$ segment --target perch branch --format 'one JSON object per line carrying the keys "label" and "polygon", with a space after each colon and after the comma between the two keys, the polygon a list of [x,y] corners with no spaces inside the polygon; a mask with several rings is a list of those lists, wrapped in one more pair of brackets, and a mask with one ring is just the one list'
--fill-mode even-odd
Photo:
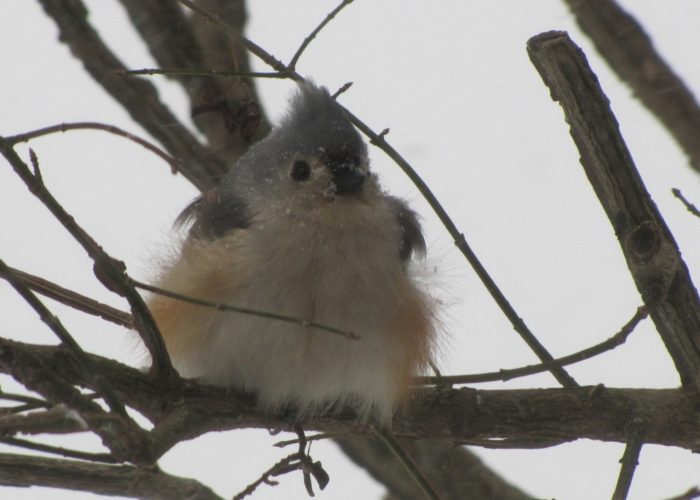
{"label": "perch branch", "polygon": [[618,124],[610,108],[609,103],[583,53],[564,32],[546,32],[528,40],[528,52],[532,61],[551,93],[552,98],[560,103],[564,111],[571,135],[579,151],[583,168],[613,227],[636,285],[645,303],[653,306],[650,315],[673,360],[683,385],[700,391],[700,299],[673,236],[644,186],[619,130]]}
{"label": "perch branch", "polygon": [[[624,443],[628,441],[628,423],[634,418],[642,418],[646,427],[645,443],[680,447],[691,450],[700,450],[700,423],[695,415],[700,400],[693,392],[680,389],[620,389],[597,386],[560,389],[488,390],[433,388],[414,389],[406,409],[395,417],[391,430],[399,438],[435,438],[456,441],[494,439],[561,442],[585,439]],[[115,391],[124,403],[140,412],[155,425],[150,434],[153,457],[157,458],[178,442],[209,432],[251,428],[293,430],[293,425],[282,417],[261,414],[250,395],[186,381],[182,388],[165,386],[146,374],[115,361],[88,354],[99,371],[110,380]],[[27,381],[41,379],[43,384],[53,384],[55,380],[92,389],[92,383],[76,366],[71,353],[63,349],[0,339],[0,371],[20,375]],[[353,413],[348,410],[307,419],[302,423],[307,430],[327,433],[371,435],[371,429],[357,421]],[[51,393],[51,388],[30,389]]]}

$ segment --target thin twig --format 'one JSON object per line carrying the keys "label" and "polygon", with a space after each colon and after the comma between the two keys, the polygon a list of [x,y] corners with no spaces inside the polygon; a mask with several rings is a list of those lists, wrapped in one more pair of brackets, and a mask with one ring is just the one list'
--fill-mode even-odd
{"label": "thin twig", "polygon": [[410,456],[405,451],[394,437],[387,431],[380,429],[375,429],[376,434],[391,451],[397,460],[402,464],[406,471],[416,483],[419,488],[426,498],[433,500],[439,500],[440,496]]}
{"label": "thin twig", "polygon": [[628,427],[628,434],[629,436],[622,459],[620,460],[621,468],[615,490],[612,496],[612,500],[626,500],[638,462],[639,457],[644,441],[646,431],[644,421],[640,418],[635,418],[630,423]]}
{"label": "thin twig", "polygon": [[29,440],[7,437],[0,437],[0,443],[12,446],[59,455],[64,457],[90,461],[92,462],[113,463],[119,463],[113,456],[107,453],[93,453],[48,445],[41,443],[37,443]]}
{"label": "thin twig", "polygon": [[595,345],[565,356],[544,363],[509,369],[504,369],[494,372],[475,374],[444,376],[417,377],[413,380],[419,385],[448,385],[472,383],[481,383],[497,381],[507,381],[515,378],[527,376],[550,370],[554,366],[565,366],[586,360],[611,350],[625,343],[628,337],[634,330],[639,323],[649,315],[649,309],[645,306],[641,306],[627,323],[616,333],[611,337]]}
{"label": "thin twig", "polygon": [[[144,342],[152,359],[152,369],[157,376],[171,380],[179,380],[173,367],[158,328],[142,298],[130,283],[124,263],[108,255],[104,250],[75,220],[61,205],[41,181],[34,175],[16,153],[11,144],[0,136],[0,152],[5,157],[33,195],[40,200],[83,248],[94,263],[93,269],[96,276],[107,288],[125,298],[129,303],[134,320],[134,325]],[[25,286],[18,277],[17,282]]]}
{"label": "thin twig", "polygon": [[[305,436],[306,443],[310,442],[323,440],[328,439],[333,439],[341,435],[340,434],[334,433],[321,433],[306,437]],[[276,442],[273,446],[281,448],[291,445],[295,444],[299,444],[300,440],[297,438],[295,439],[285,440]]]}
{"label": "thin twig", "polygon": [[279,471],[286,467],[297,458],[295,453],[280,460],[267,470],[261,474],[261,476],[253,482],[248,485],[241,491],[235,495],[234,494],[233,500],[240,500],[253,493],[257,488],[263,484],[266,484],[272,486],[276,486],[278,482],[270,478],[278,474]]}
{"label": "thin twig", "polygon": [[59,132],[61,133],[72,130],[100,130],[123,137],[136,143],[154,153],[168,163],[171,167],[171,170],[174,174],[180,170],[181,161],[173,157],[156,145],[136,135],[126,131],[118,127],[97,122],[75,122],[71,123],[62,123],[7,137],[5,139],[10,145],[14,145],[18,143],[25,142],[38,137]]}
{"label": "thin twig", "polygon": [[682,193],[679,188],[673,188],[672,191],[673,195],[683,203],[688,211],[697,217],[700,217],[700,210],[693,204],[686,199]]}
{"label": "thin twig", "polygon": [[[34,275],[19,270],[14,267],[9,269],[26,284],[29,288],[38,293],[78,310],[101,318],[127,328],[133,328],[133,316],[130,314],[58,285],[52,282]],[[7,276],[0,271],[0,278],[4,278]]]}
{"label": "thin twig", "polygon": [[[348,110],[341,106],[350,121],[369,138],[371,142],[387,154],[404,172],[414,184],[439,218],[453,239],[456,246],[461,251],[493,298],[509,320],[516,331],[543,363],[555,359],[537,339],[514,309],[491,277],[487,272],[467,242],[464,234],[460,232],[441,204],[423,180],[411,166],[384,138],[382,134],[377,134]],[[210,13],[189,0],[178,0],[185,6],[203,16],[218,27],[235,41],[242,44],[253,54],[275,70],[286,75],[294,81],[304,81],[303,77],[259,46],[222,22],[217,15]],[[554,367],[549,370],[564,387],[578,387],[576,382],[562,367]]]}
{"label": "thin twig", "polygon": [[352,332],[341,330],[331,326],[325,325],[309,320],[279,314],[272,312],[258,310],[221,303],[214,302],[189,296],[168,290],[132,279],[131,280],[133,286],[150,292],[177,300],[218,310],[231,312],[267,318],[290,323],[302,326],[306,328],[313,328],[330,332],[351,340],[361,340],[360,336]]}
{"label": "thin twig", "polygon": [[700,488],[694,486],[689,489],[685,492],[679,495],[666,499],[667,500],[693,500],[700,497]]}
{"label": "thin twig", "polygon": [[283,79],[288,77],[278,72],[245,72],[229,70],[217,70],[215,69],[203,70],[183,69],[171,68],[146,68],[134,70],[119,70],[114,73],[124,76],[150,75],[183,76],[199,76],[212,77],[216,76],[227,77],[261,78]]}
{"label": "thin twig", "polygon": [[340,4],[327,15],[323,20],[303,41],[293,56],[288,65],[289,69],[294,70],[299,59],[307,47],[325,26],[345,7],[350,4],[354,0],[343,0]]}

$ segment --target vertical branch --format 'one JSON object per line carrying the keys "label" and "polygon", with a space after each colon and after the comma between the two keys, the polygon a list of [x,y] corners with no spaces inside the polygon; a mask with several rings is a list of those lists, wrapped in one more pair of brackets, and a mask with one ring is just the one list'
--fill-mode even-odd
{"label": "vertical branch", "polygon": [[611,500],[626,500],[638,462],[639,456],[644,442],[645,430],[643,420],[639,418],[634,418],[628,427],[628,441],[621,461],[621,468],[615,490]]}
{"label": "vertical branch", "polygon": [[700,299],[673,236],[647,191],[621,135],[617,122],[596,77],[582,52],[564,32],[547,32],[528,40],[528,53],[537,70],[550,90],[552,98],[560,103],[564,111],[571,135],[579,151],[583,168],[613,227],[636,285],[664,342],[684,385],[700,391]]}

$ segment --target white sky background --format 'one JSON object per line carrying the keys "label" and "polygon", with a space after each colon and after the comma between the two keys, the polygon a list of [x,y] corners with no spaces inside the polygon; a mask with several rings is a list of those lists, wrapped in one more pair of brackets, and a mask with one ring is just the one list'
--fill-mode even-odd
{"label": "white sky background", "polygon": [[[525,53],[526,39],[545,30],[564,29],[583,47],[609,98],[641,175],[677,240],[696,283],[700,282],[700,225],[669,192],[679,186],[690,200],[700,205],[700,179],[665,132],[604,65],[560,1],[440,2],[356,1],[334,20],[309,48],[299,63],[299,71],[334,90],[347,81],[356,83],[340,100],[377,131],[390,126],[389,141],[409,160],[435,192],[514,307],[554,356],[562,356],[598,342],[617,332],[641,303],[611,228],[584,175],[559,106],[553,102]],[[197,191],[183,178],[171,176],[167,165],[135,144],[107,134],[87,130],[33,140],[47,185],[78,221],[113,255],[125,261],[132,276],[148,278],[151,258],[170,241],[170,223]],[[56,28],[34,1],[3,2],[0,29],[2,77],[0,85],[0,134],[9,135],[57,123],[84,120],[99,121],[142,132],[56,40]],[[536,360],[497,308],[416,190],[393,163],[378,150],[372,150],[373,166],[390,192],[409,199],[423,217],[431,257],[440,270],[435,289],[450,304],[444,312],[449,331],[442,367],[446,373],[473,373],[530,364]],[[125,305],[94,280],[88,258],[1,160],[0,164],[1,258],[10,264],[125,309]],[[477,451],[487,463],[535,497],[565,499],[607,498],[614,489],[624,445],[582,441],[549,449],[530,451]],[[167,472],[195,477],[228,498],[288,452],[271,446],[287,436],[270,436],[263,430],[214,434],[176,447],[159,462]],[[579,383],[626,387],[674,387],[679,382],[663,345],[647,320],[620,349],[568,369]],[[700,60],[697,56],[700,3],[688,0],[622,2],[651,33],[660,51],[693,89],[700,89]],[[338,2],[250,0],[249,37],[284,61],[289,59],[302,39]],[[675,495],[700,482],[700,458],[687,451],[657,446],[644,446],[631,493],[632,499],[657,499]],[[133,364],[139,363],[133,341],[124,330],[47,301],[86,349]],[[321,499],[379,498],[384,489],[346,459],[332,443],[316,443],[311,455],[322,462],[332,479]],[[155,66],[117,2],[87,2],[95,25],[128,67],[138,68]],[[27,342],[56,343],[56,339],[6,284],[0,281],[1,334]],[[281,81],[261,81],[263,106],[274,119],[283,110],[292,85]],[[261,486],[253,499],[306,498],[300,475],[289,475],[275,488]],[[94,498],[62,490],[1,489],[3,498]],[[153,77],[164,99],[186,120],[187,110],[181,91],[161,77]],[[557,387],[550,374],[479,386],[483,388]],[[97,441],[78,436],[74,445],[88,447]],[[3,377],[3,390],[16,388]]]}

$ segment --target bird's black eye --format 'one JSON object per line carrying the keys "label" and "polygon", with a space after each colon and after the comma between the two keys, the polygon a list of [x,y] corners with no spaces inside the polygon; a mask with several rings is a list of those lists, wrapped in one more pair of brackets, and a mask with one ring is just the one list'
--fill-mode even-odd
{"label": "bird's black eye", "polygon": [[293,180],[298,182],[302,182],[310,179],[311,169],[309,165],[306,161],[298,160],[294,162],[291,170],[290,175]]}

